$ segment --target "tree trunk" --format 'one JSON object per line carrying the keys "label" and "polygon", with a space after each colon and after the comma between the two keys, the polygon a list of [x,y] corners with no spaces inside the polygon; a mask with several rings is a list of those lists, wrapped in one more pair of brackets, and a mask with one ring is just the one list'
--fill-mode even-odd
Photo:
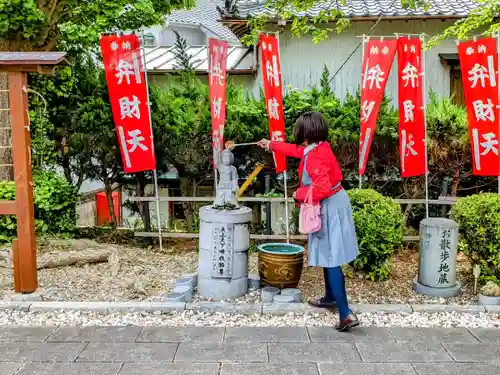
{"label": "tree trunk", "polygon": [[80,266],[86,264],[108,262],[108,258],[110,257],[111,251],[106,249],[90,249],[82,251],[75,251],[52,253],[42,254],[37,262],[37,269],[51,268],[55,268],[75,265]]}
{"label": "tree trunk", "polygon": [[[193,223],[194,219],[194,215],[193,202],[183,202],[183,209],[187,227],[187,231],[192,234],[194,226]],[[187,197],[192,196],[196,185],[195,184],[194,178],[190,177],[181,177],[180,185],[181,191],[182,196]]]}
{"label": "tree trunk", "polygon": [[[138,209],[144,224],[144,230],[147,232],[151,232],[151,220],[149,208],[149,202],[138,202]],[[145,197],[145,189],[147,181],[144,173],[140,172],[135,174],[136,180],[136,197]]]}
{"label": "tree trunk", "polygon": [[114,208],[113,195],[112,187],[108,179],[106,177],[104,183],[104,188],[106,195],[109,210],[111,219],[111,226],[116,227],[118,223],[117,224],[117,219]]}
{"label": "tree trunk", "polygon": [[460,182],[460,167],[456,169],[453,177],[453,181],[452,185],[451,194],[452,197],[456,197],[457,195],[458,189]]}
{"label": "tree trunk", "polygon": [[13,171],[13,166],[11,134],[11,124],[10,109],[9,92],[4,90],[8,90],[8,74],[5,72],[0,72],[0,181],[14,180]]}

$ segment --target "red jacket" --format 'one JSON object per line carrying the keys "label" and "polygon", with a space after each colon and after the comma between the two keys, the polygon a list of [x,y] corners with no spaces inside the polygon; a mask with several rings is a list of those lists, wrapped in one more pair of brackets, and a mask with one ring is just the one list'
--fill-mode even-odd
{"label": "red jacket", "polygon": [[[332,189],[341,182],[343,178],[341,170],[331,148],[329,142],[321,142],[318,146],[308,152],[307,157],[306,169],[312,181],[313,188],[312,191],[312,198],[315,203],[333,195]],[[269,150],[283,154],[288,157],[292,157],[301,159],[299,167],[299,181],[302,181],[302,175],[304,164],[304,156],[305,146],[297,146],[292,144],[270,141]],[[296,200],[303,202],[310,187],[304,187],[301,182],[301,186],[296,190]]]}

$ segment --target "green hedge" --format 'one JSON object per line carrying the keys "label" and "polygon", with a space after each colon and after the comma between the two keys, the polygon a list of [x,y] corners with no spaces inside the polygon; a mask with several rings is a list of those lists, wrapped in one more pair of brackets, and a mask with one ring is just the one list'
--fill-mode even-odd
{"label": "green hedge", "polygon": [[372,280],[383,280],[387,278],[389,274],[393,255],[396,249],[400,247],[403,243],[404,225],[404,217],[401,211],[400,205],[396,203],[390,198],[386,198],[376,191],[369,189],[354,189],[347,191],[351,202],[357,235],[360,254],[353,264],[354,268],[367,272],[369,276]]}
{"label": "green hedge", "polygon": [[484,280],[500,280],[500,195],[493,193],[486,193],[460,198],[452,208],[450,212],[450,217],[458,223],[461,237],[460,248],[474,263],[480,265],[482,278]]}
{"label": "green hedge", "polygon": [[[36,230],[38,234],[67,235],[74,233],[76,222],[76,217],[75,204],[78,196],[74,193],[74,188],[69,184],[65,178],[52,171],[43,171],[34,174],[34,195],[35,217]],[[15,216],[0,216],[0,243],[7,243],[17,236],[17,220]],[[12,181],[2,181],[0,184],[0,200],[14,200],[16,195],[15,183]]]}

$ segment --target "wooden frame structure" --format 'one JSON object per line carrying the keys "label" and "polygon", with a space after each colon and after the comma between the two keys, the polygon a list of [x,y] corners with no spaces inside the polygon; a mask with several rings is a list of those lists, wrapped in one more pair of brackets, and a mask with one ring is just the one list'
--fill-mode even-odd
{"label": "wooden frame structure", "polygon": [[19,293],[32,293],[38,288],[36,254],[36,241],[34,215],[33,188],[31,157],[30,122],[28,108],[28,87],[27,76],[28,72],[37,72],[43,74],[53,74],[56,66],[65,62],[66,52],[0,52],[0,72],[7,72],[11,126],[14,179],[16,187],[16,201],[0,201],[0,215],[17,215],[17,240],[13,241],[12,253],[15,291]]}

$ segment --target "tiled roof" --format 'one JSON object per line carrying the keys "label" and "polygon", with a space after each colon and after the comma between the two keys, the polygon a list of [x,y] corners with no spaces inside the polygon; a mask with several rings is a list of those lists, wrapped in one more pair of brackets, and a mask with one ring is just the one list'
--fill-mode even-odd
{"label": "tiled roof", "polygon": [[229,41],[238,41],[237,38],[229,28],[217,21],[220,19],[220,14],[216,7],[224,8],[224,0],[197,0],[197,3],[195,7],[189,10],[177,11],[173,12],[167,19],[168,23],[186,24],[193,25],[199,25],[200,27],[210,31],[221,39]]}
{"label": "tiled roof", "polygon": [[[329,9],[333,6],[343,12],[344,16],[349,18],[356,17],[376,17],[382,15],[389,17],[405,17],[418,16],[423,17],[427,16],[462,17],[467,16],[470,11],[479,5],[472,0],[428,0],[426,1],[430,6],[426,12],[423,8],[415,9],[408,9],[401,7],[401,0],[348,0],[344,6],[340,0],[333,0],[319,3],[305,12],[296,13],[296,15],[305,16],[314,16],[318,15],[320,11]],[[266,0],[240,0],[238,3],[238,18],[247,18],[258,15],[273,15],[273,11],[265,7]]]}
{"label": "tiled roof", "polygon": [[35,65],[56,65],[60,63],[65,61],[66,52],[0,52],[0,65],[18,65],[22,64]]}

